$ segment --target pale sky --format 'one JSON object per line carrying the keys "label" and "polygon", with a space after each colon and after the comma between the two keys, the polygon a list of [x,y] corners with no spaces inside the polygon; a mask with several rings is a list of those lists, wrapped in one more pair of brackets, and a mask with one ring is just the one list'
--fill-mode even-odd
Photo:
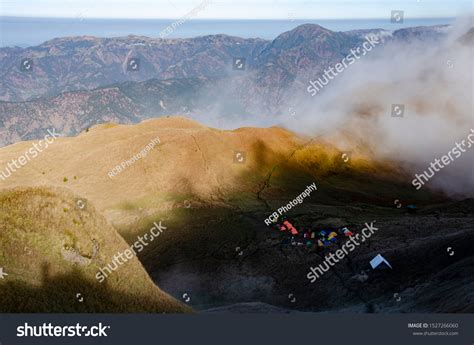
{"label": "pale sky", "polygon": [[[461,14],[472,13],[473,5],[471,0],[320,0],[210,0],[209,4],[192,19],[286,19],[290,18],[301,19],[374,18],[389,18],[391,10],[404,10],[406,17],[416,18],[431,17],[455,17]],[[201,4],[204,0],[1,0],[0,13],[4,16],[45,17],[123,18],[180,18]]]}

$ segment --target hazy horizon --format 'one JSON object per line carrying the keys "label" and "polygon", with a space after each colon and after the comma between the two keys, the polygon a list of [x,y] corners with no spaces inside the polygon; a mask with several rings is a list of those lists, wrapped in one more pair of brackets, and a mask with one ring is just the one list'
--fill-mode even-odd
{"label": "hazy horizon", "polygon": [[[0,47],[6,47],[17,46],[21,47],[34,46],[55,38],[75,36],[116,37],[122,37],[132,35],[158,38],[160,32],[176,20],[170,19],[95,19],[79,17],[75,18],[8,17],[7,17],[0,17]],[[390,18],[366,19],[297,19],[291,18],[283,20],[268,19],[194,19],[183,22],[168,38],[190,38],[208,35],[223,34],[245,38],[258,38],[271,40],[283,33],[303,24],[317,24],[333,31],[343,31],[367,29],[383,29],[391,31],[408,27],[453,24],[457,18],[447,17],[443,18],[405,18],[403,23],[391,23]]]}
{"label": "hazy horizon", "polygon": [[405,12],[407,17],[420,18],[454,17],[465,13],[467,9],[472,9],[472,3],[467,0],[457,0],[446,2],[435,0],[399,0],[395,2],[391,0],[366,0],[362,2],[347,0],[245,0],[237,2],[230,0],[140,0],[132,2],[125,0],[70,0],[66,2],[59,0],[20,0],[10,1],[2,1],[1,13],[6,16],[17,16],[67,18],[74,18],[79,15],[89,18],[106,18],[165,19],[170,18],[177,19],[182,17],[194,9],[199,9],[199,13],[195,13],[196,17],[203,19],[285,19],[289,17],[298,18],[339,19],[343,17],[350,19],[359,19],[390,18],[391,10],[401,10]]}

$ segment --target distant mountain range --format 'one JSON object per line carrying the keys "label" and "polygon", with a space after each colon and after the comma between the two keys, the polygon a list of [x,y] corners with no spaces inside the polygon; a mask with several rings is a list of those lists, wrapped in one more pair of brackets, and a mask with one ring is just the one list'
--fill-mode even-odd
{"label": "distant mountain range", "polygon": [[168,114],[216,110],[212,101],[218,98],[224,100],[218,111],[225,115],[229,113],[249,114],[256,113],[274,114],[288,99],[288,89],[305,87],[310,71],[314,76],[342,59],[369,34],[376,35],[384,42],[399,40],[406,42],[414,40],[431,41],[440,39],[449,31],[449,26],[441,26],[406,28],[391,32],[381,29],[335,32],[313,24],[306,24],[284,33],[272,41],[216,35],[185,39],[161,39],[133,36],[116,38],[70,37],[53,39],[38,46],[26,48],[0,48],[0,146],[22,140],[42,137],[45,128],[55,127],[64,134],[75,134],[95,124],[105,122],[134,123],[147,118]]}

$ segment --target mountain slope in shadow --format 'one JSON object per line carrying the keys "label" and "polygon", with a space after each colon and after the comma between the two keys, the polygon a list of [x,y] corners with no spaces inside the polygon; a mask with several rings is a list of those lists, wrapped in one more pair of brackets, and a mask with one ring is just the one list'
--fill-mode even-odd
{"label": "mountain slope in shadow", "polygon": [[[301,137],[281,128],[242,128],[231,131],[211,129],[180,116],[150,120],[134,126],[106,124],[97,126],[74,138],[61,138],[2,183],[9,187],[30,186],[28,202],[36,201],[34,191],[44,185],[66,187],[95,206],[129,244],[150,230],[154,222],[162,221],[167,230],[139,255],[140,262],[157,285],[176,299],[188,294],[191,307],[200,310],[273,310],[379,312],[460,312],[473,310],[470,298],[472,263],[472,200],[457,201],[425,188],[417,192],[410,184],[410,177],[393,162],[375,161],[361,150],[353,152],[349,161],[341,160],[341,152],[321,138],[313,139]],[[264,221],[270,214],[296,197],[314,182],[318,189],[286,213],[297,229],[332,230],[348,225],[355,232],[360,232],[365,222],[375,221],[380,231],[312,285],[306,277],[309,269],[321,263],[325,254],[312,247],[291,245],[288,235],[266,225]],[[70,239],[64,229],[81,229],[76,223],[82,224],[81,213],[74,211],[72,219],[64,209],[71,210],[74,205],[69,201],[65,207],[55,206],[63,221],[49,223],[48,230],[57,233],[55,243]],[[148,154],[111,179],[107,174],[111,169],[141,151],[153,138],[161,140]],[[129,292],[137,287],[124,266],[110,277],[111,289]],[[23,142],[0,149],[2,165],[22,154],[33,143]],[[40,209],[12,201],[5,216],[13,217],[19,213],[41,218]],[[367,263],[380,252],[395,267],[388,271],[370,271]],[[91,256],[92,234],[84,241],[64,243],[78,249],[86,256]],[[33,274],[32,282],[45,281],[41,268],[42,260],[37,259],[38,265],[31,270],[24,267],[24,274]],[[56,265],[50,265],[48,276],[60,277],[70,272],[70,266],[55,272]],[[134,274],[145,274],[142,289],[153,285],[138,262]],[[405,206],[411,203],[418,204],[419,213],[408,213]],[[362,270],[368,270],[366,281],[356,279]],[[26,228],[17,215],[14,228]],[[461,273],[449,275],[450,269],[468,273],[467,279]],[[447,247],[455,248],[455,256],[448,255]],[[404,206],[397,209],[393,200],[399,200]],[[393,297],[396,292],[403,297],[399,303]],[[54,253],[58,254],[58,247],[46,245]],[[441,298],[449,289],[451,298]],[[97,266],[87,277],[93,279]],[[272,305],[279,308],[267,308],[262,305]]]}
{"label": "mountain slope in shadow", "polygon": [[115,254],[123,251],[127,248],[127,244],[94,208],[91,203],[77,197],[67,190],[42,187],[4,190],[0,194],[0,246],[1,266],[7,275],[0,280],[0,311],[5,312],[164,312],[173,313],[190,312],[189,308],[175,300],[155,286],[136,257],[125,262],[114,271],[101,284],[96,278],[97,272],[111,262]]}

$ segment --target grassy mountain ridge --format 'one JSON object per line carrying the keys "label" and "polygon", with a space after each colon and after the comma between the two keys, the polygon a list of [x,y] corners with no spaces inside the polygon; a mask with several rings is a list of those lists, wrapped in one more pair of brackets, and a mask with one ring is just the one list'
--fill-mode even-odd
{"label": "grassy mountain ridge", "polygon": [[2,190],[0,194],[0,250],[1,266],[8,275],[0,281],[0,292],[2,296],[0,307],[1,312],[93,312],[189,312],[190,309],[167,295],[154,285],[138,260],[134,258],[122,265],[101,284],[96,280],[95,275],[100,268],[111,262],[114,254],[127,248],[124,241],[87,200],[83,199],[84,208],[78,207],[77,202],[80,198],[69,191],[56,188],[39,187]]}
{"label": "grassy mountain ridge", "polygon": [[[174,303],[167,309],[162,304],[143,306],[139,300],[150,300],[145,291],[157,294],[141,264],[156,284],[179,300],[185,292],[191,297],[191,306],[200,309],[251,301],[304,310],[323,310],[353,307],[360,311],[380,299],[381,308],[391,300],[386,295],[387,291],[416,288],[417,293],[426,295],[426,288],[418,279],[436,280],[434,266],[447,271],[453,264],[470,271],[469,242],[473,235],[466,217],[473,202],[466,201],[461,214],[445,214],[440,222],[436,217],[447,212],[441,203],[446,202],[456,211],[458,204],[428,189],[417,191],[408,183],[408,176],[393,162],[375,161],[360,147],[346,163],[338,150],[322,139],[305,138],[281,128],[241,128],[233,131],[212,129],[185,118],[177,116],[148,120],[136,125],[100,124],[76,137],[60,138],[33,160],[1,183],[6,188],[20,188],[21,199],[5,203],[2,223],[21,234],[36,225],[32,220],[37,218],[39,229],[52,234],[50,247],[40,243],[41,253],[48,248],[49,269],[43,268],[39,259],[28,282],[33,286],[61,287],[69,298],[73,292],[67,282],[76,275],[82,278],[72,286],[82,286],[85,293],[107,301],[108,309],[99,303],[89,304],[87,310],[182,310]],[[327,274],[318,285],[308,289],[306,276],[309,266],[322,260],[314,250],[281,244],[285,235],[265,225],[264,219],[280,207],[286,205],[314,181],[319,189],[287,213],[298,228],[324,229],[348,225],[358,229],[366,222],[375,220],[383,231],[338,268],[336,273]],[[76,247],[85,258],[90,257],[94,237],[104,247],[107,243],[100,234],[118,243],[114,248],[127,246],[117,233],[130,245],[147,232],[156,220],[162,220],[168,230],[139,254],[140,263],[123,266],[110,277],[110,289],[122,290],[125,295],[103,292],[104,287],[94,282],[95,263],[75,271],[69,268],[61,256],[61,246]],[[10,293],[24,287],[26,296],[38,296],[39,292],[24,284],[16,272],[28,273],[28,254],[13,252],[19,246],[37,248],[25,238],[5,237],[7,252],[5,270],[24,285],[4,285]],[[373,285],[359,286],[351,280],[379,250],[398,268],[394,275],[373,274]],[[158,137],[161,141],[148,154],[112,178],[107,175],[111,169],[139,152],[153,139]],[[21,142],[0,149],[0,167],[32,147],[32,142]],[[93,227],[88,225],[87,218],[74,207],[75,195],[80,195],[103,216],[97,216]],[[444,311],[464,310],[463,305],[450,299],[449,305],[422,303],[431,310]],[[416,202],[422,210],[416,216],[394,206],[395,198],[405,205]],[[60,187],[69,189],[72,197],[65,201],[48,190]],[[128,289],[136,289],[137,299],[120,305],[114,297],[126,300]],[[456,247],[457,257],[446,257],[443,245]],[[140,289],[128,278],[133,274],[124,269],[129,269],[141,277]],[[288,305],[288,293],[298,294],[298,305]],[[456,296],[464,295],[462,283],[453,281]],[[16,193],[7,189],[1,191],[9,201]],[[430,257],[430,262],[423,265],[413,265],[423,257]],[[22,257],[18,266],[10,260],[16,256]],[[441,292],[433,289],[430,298],[437,298]],[[236,160],[236,152],[243,154],[243,161]],[[416,305],[406,306],[407,310],[418,310]],[[76,310],[74,304],[66,310]]]}

